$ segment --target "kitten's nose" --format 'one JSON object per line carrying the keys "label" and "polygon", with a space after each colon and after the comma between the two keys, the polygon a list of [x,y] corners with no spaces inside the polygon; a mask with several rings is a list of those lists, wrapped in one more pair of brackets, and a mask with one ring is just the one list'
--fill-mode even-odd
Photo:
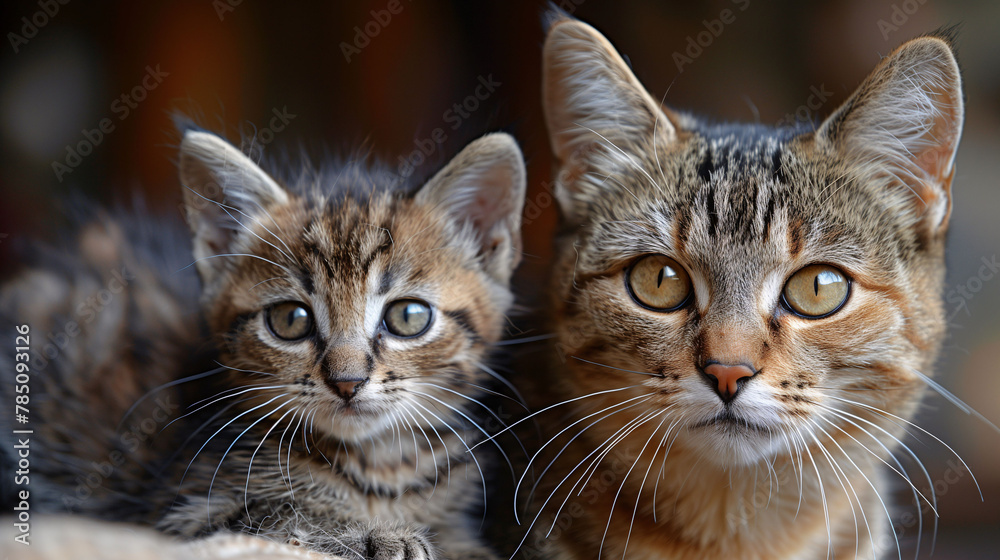
{"label": "kitten's nose", "polygon": [[744,383],[740,385],[739,381],[753,377],[756,373],[755,369],[743,364],[737,364],[733,365],[718,363],[711,363],[702,370],[703,375],[724,402],[728,403],[734,399]]}
{"label": "kitten's nose", "polygon": [[370,378],[366,377],[364,378],[338,379],[330,380],[329,384],[333,391],[345,400],[349,400],[354,397],[360,387],[367,383]]}

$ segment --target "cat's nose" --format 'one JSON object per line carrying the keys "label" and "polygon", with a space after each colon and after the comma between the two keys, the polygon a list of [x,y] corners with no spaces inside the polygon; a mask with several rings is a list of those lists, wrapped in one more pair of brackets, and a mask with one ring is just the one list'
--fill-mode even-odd
{"label": "cat's nose", "polygon": [[710,385],[724,402],[728,403],[734,399],[744,384],[746,379],[753,377],[757,372],[746,364],[735,364],[709,363],[701,372]]}
{"label": "cat's nose", "polygon": [[331,380],[330,385],[334,392],[336,393],[345,400],[349,400],[354,397],[358,390],[369,381],[369,377],[357,378]]}

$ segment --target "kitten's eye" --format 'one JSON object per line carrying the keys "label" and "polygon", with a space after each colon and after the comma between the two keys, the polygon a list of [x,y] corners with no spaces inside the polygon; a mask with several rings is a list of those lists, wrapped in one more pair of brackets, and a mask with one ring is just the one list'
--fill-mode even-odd
{"label": "kitten's eye", "polygon": [[389,332],[399,337],[408,338],[419,336],[429,328],[433,316],[429,305],[421,301],[413,299],[396,300],[388,305],[384,315],[384,325]]}
{"label": "kitten's eye", "polygon": [[304,338],[313,331],[313,318],[311,312],[304,304],[297,302],[283,302],[268,308],[266,314],[267,324],[271,332],[277,337],[284,340],[294,341]]}
{"label": "kitten's eye", "polygon": [[656,311],[673,311],[684,305],[688,300],[692,292],[692,287],[690,279],[687,273],[677,262],[670,258],[662,255],[651,255],[640,259],[632,265],[627,274],[626,282],[631,296],[641,305]]}
{"label": "kitten's eye", "polygon": [[783,298],[787,307],[800,316],[811,318],[821,318],[829,315],[839,310],[846,301],[850,291],[850,282],[843,272],[831,266],[822,264],[814,264],[806,267],[793,274],[787,282],[783,292]]}

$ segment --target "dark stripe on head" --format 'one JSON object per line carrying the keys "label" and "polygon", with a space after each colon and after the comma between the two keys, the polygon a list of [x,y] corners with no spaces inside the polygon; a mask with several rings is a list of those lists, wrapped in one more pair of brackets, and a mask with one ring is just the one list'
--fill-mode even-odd
{"label": "dark stripe on head", "polygon": [[474,342],[478,342],[480,340],[480,336],[474,328],[472,324],[468,310],[464,309],[460,309],[458,310],[446,310],[442,312],[454,321],[461,328],[466,331],[468,335]]}
{"label": "dark stripe on head", "polygon": [[718,222],[718,217],[715,202],[715,189],[714,185],[710,185],[706,195],[706,212],[709,222],[709,236],[714,238]]}
{"label": "dark stripe on head", "polygon": [[787,184],[788,180],[781,162],[782,151],[780,147],[773,152],[771,157],[772,173],[772,178],[776,183],[783,184]]}

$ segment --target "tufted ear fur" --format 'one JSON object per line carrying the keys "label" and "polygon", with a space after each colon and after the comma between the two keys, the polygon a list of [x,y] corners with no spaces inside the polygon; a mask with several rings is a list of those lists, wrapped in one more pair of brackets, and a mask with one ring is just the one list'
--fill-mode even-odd
{"label": "tufted ear fur", "polygon": [[211,285],[228,260],[215,256],[234,252],[235,241],[246,232],[246,226],[265,213],[269,207],[285,204],[289,201],[287,192],[259,167],[239,150],[218,136],[204,131],[188,130],[184,135],[180,148],[179,168],[180,178],[183,187],[184,205],[189,225],[194,235],[193,250],[199,272],[205,285]]}
{"label": "tufted ear fur", "polygon": [[548,32],[543,49],[543,104],[551,145],[560,169],[556,193],[565,218],[575,223],[583,214],[583,206],[590,199],[599,198],[598,190],[610,187],[608,182],[588,180],[588,172],[606,176],[620,166],[635,166],[629,146],[641,143],[654,142],[661,147],[676,140],[675,127],[656,101],[652,98],[608,40],[590,25],[570,18],[555,18]]}
{"label": "tufted ear fur", "polygon": [[486,271],[506,286],[521,257],[520,224],[526,189],[526,175],[522,154],[515,140],[507,134],[497,133],[482,137],[469,144],[425,185],[416,195],[417,202],[443,208],[458,221],[471,225],[480,249]]}
{"label": "tufted ear fur", "polygon": [[902,189],[911,195],[906,209],[926,234],[935,235],[946,229],[951,207],[950,185],[954,174],[954,161],[962,130],[964,113],[961,78],[958,65],[949,42],[941,37],[925,36],[906,42],[884,59],[853,94],[817,131],[817,141],[839,152],[850,165],[860,166],[879,188]]}

